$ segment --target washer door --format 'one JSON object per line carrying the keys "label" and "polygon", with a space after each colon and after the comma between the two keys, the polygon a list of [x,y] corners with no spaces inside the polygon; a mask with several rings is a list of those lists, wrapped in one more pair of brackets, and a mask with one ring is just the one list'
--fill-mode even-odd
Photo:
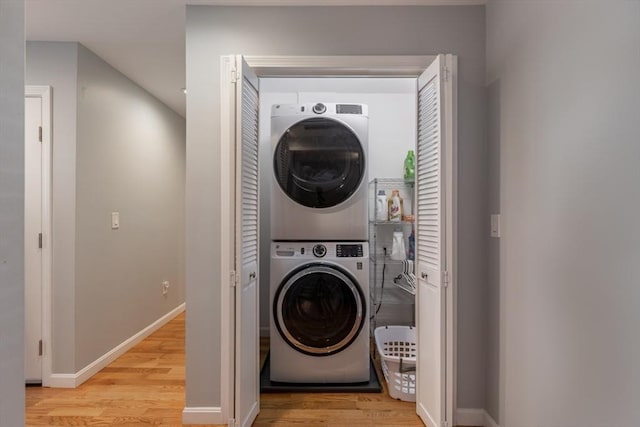
{"label": "washer door", "polygon": [[274,318],[278,331],[286,342],[295,349],[305,354],[317,356],[324,356],[337,353],[348,347],[357,337],[364,323],[366,312],[365,300],[360,288],[346,272],[336,267],[323,264],[308,264],[290,274],[281,284],[274,297]]}
{"label": "washer door", "polygon": [[283,191],[294,201],[307,207],[316,208],[327,208],[339,205],[349,199],[357,190],[364,177],[365,163],[362,145],[353,131],[345,125],[335,120],[324,118],[312,118],[298,122],[285,131],[275,148],[274,157],[274,169],[276,180]]}

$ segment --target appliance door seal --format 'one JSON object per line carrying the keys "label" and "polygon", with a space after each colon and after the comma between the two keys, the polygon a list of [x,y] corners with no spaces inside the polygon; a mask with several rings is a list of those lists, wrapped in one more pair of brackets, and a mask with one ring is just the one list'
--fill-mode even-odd
{"label": "appliance door seal", "polygon": [[274,150],[273,163],[275,178],[282,191],[292,200],[301,205],[312,208],[330,208],[346,202],[358,189],[363,181],[365,172],[365,159],[363,147],[355,133],[345,123],[325,117],[305,119],[292,125],[283,133]]}
{"label": "appliance door seal", "polygon": [[286,342],[293,348],[307,355],[324,356],[335,354],[347,348],[358,336],[366,318],[366,310],[365,299],[361,289],[347,273],[336,267],[320,263],[305,264],[285,278],[276,293],[274,300],[274,317],[278,331]]}

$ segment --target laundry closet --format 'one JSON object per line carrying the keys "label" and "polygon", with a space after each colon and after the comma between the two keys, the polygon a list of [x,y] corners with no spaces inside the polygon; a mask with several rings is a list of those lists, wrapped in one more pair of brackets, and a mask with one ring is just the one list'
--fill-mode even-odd
{"label": "laundry closet", "polygon": [[[234,370],[223,374],[223,381],[233,381],[236,413],[242,426],[252,421],[259,411],[259,393],[264,378],[274,383],[293,385],[289,392],[323,384],[342,386],[370,383],[375,373],[370,362],[373,335],[388,384],[400,382],[402,390],[393,397],[416,401],[416,414],[433,425],[451,417],[454,390],[453,381],[455,295],[449,285],[454,270],[455,202],[455,56],[438,54],[425,63],[420,58],[404,57],[421,65],[393,68],[403,58],[388,57],[381,74],[373,64],[386,61],[383,57],[319,58],[315,63],[338,61],[338,77],[305,77],[267,57],[246,60],[239,56],[222,56],[222,157],[231,163],[221,173],[235,183],[233,193],[222,193],[230,208],[224,211],[223,222],[232,221],[231,233],[222,236],[233,250],[222,259],[232,278],[232,292],[222,289],[223,302],[230,296],[232,305],[223,307],[222,319],[230,319],[234,336],[228,351],[223,351],[222,367],[233,361]],[[416,261],[401,264],[403,277],[412,279],[415,295],[406,293],[395,299],[381,299],[388,259],[406,261],[408,245]],[[387,189],[396,208],[403,205],[396,222],[380,220],[374,206],[380,183],[393,186]],[[385,334],[383,346],[378,341],[380,325],[410,325],[413,338]],[[261,372],[258,362],[257,333],[270,339],[269,354]],[[407,154],[415,151],[415,183],[403,179]],[[347,77],[349,60],[369,64],[358,77]],[[316,67],[311,76],[325,76],[331,66]],[[386,293],[392,286],[392,270],[388,270]],[[278,61],[302,63],[297,58],[274,59]],[[415,238],[415,247],[405,244],[409,235]],[[378,294],[378,267],[383,275]],[[403,191],[404,203],[400,203],[397,190]]]}

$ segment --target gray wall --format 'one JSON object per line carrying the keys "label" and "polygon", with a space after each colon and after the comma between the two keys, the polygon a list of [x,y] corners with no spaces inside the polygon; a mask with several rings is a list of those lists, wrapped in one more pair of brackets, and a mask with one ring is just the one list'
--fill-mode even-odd
{"label": "gray wall", "polygon": [[[75,43],[27,42],[27,84],[53,86],[53,281],[52,285],[53,349],[53,374],[74,374],[171,310],[184,301],[184,206],[185,120],[81,45]],[[114,210],[121,213],[121,228],[111,231],[111,214]],[[171,282],[169,294],[162,297],[161,284],[164,279]]]}
{"label": "gray wall", "polygon": [[[183,258],[184,222],[185,120],[83,46],[79,44],[78,59],[76,216],[75,371],[79,370],[176,307],[184,301]],[[120,212],[120,229],[111,230],[111,212]],[[162,280],[168,280],[171,285],[168,295],[162,296]]]}
{"label": "gray wall", "polygon": [[640,276],[640,175],[638,164],[640,157],[640,2],[634,1],[580,1],[534,2],[490,1],[487,8],[488,81],[499,86],[500,202],[504,228],[500,246],[500,364],[501,426],[619,426],[640,425],[640,343],[639,326]]}
{"label": "gray wall", "polygon": [[23,358],[24,340],[23,336],[24,324],[24,185],[24,6],[22,1],[16,0],[2,1],[0,3],[0,95],[0,427],[20,426],[24,424],[24,362]]}
{"label": "gray wall", "polygon": [[188,6],[187,11],[187,164],[186,240],[187,270],[187,406],[218,406],[220,402],[220,315],[220,214],[219,139],[220,55],[232,53],[251,55],[374,55],[409,55],[451,53],[459,55],[459,236],[459,275],[458,406],[480,408],[484,406],[484,359],[485,315],[482,301],[486,279],[486,180],[484,122],[485,22],[484,7],[295,7],[261,8]]}
{"label": "gray wall", "polygon": [[78,60],[78,43],[42,42],[26,42],[26,85],[48,85],[52,87],[53,118],[52,135],[53,148],[52,153],[52,240],[53,255],[52,276],[52,343],[52,373],[75,373],[75,307],[76,187],[77,70]]}

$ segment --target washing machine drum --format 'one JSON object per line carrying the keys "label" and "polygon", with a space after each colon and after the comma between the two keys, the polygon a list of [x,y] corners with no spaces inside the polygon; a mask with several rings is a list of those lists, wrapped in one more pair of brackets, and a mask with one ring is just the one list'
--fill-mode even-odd
{"label": "washing machine drum", "polygon": [[324,356],[335,354],[347,348],[357,337],[364,323],[366,314],[365,298],[360,288],[348,273],[336,267],[319,264],[308,264],[295,271],[284,279],[277,290],[273,303],[274,319],[277,329],[282,337],[291,347],[307,355]]}
{"label": "washing machine drum", "polygon": [[365,169],[365,161],[363,147],[354,132],[341,122],[326,118],[313,118],[298,122],[284,132],[275,149],[274,156],[274,169],[276,180],[281,188],[289,198],[302,205],[313,208],[327,208],[336,206],[348,200],[358,189],[364,177]]}

